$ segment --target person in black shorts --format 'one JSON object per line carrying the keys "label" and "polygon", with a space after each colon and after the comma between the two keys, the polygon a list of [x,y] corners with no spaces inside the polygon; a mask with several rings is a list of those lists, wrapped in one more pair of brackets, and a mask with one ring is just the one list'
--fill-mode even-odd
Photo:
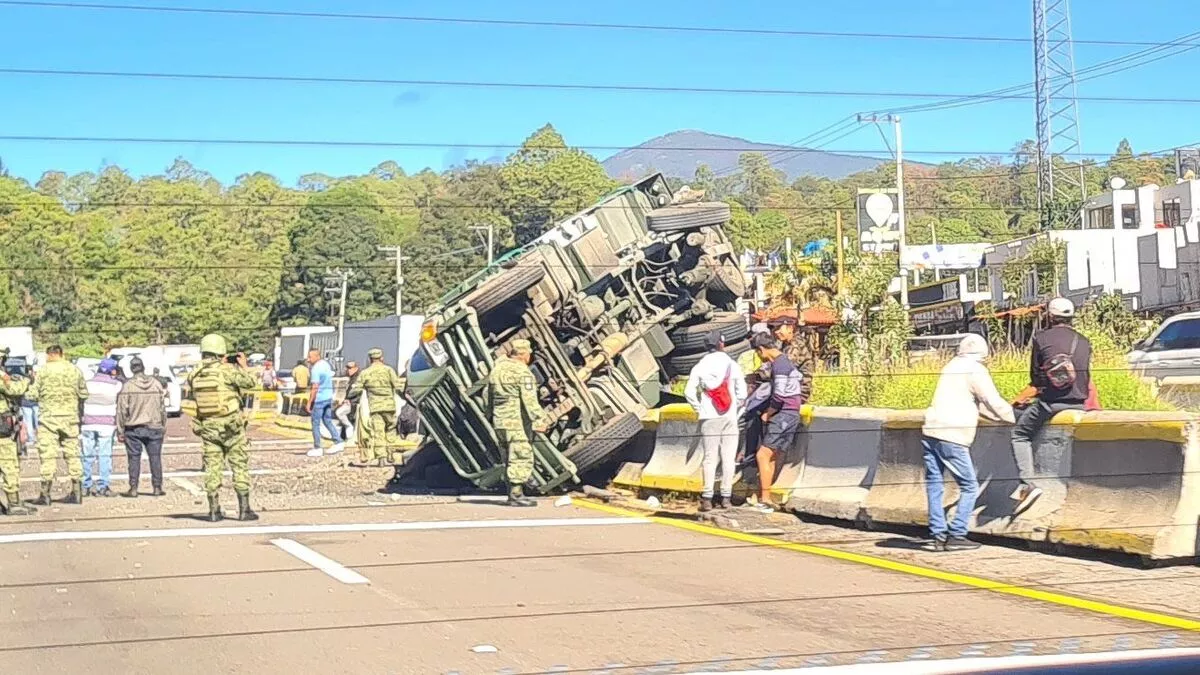
{"label": "person in black shorts", "polygon": [[771,384],[771,398],[761,416],[763,427],[761,444],[757,452],[760,485],[759,496],[759,509],[766,511],[773,511],[770,488],[774,481],[780,456],[791,448],[800,425],[800,409],[804,402],[803,383],[804,375],[781,350],[779,342],[770,335],[756,335],[751,342],[764,363],[762,375]]}

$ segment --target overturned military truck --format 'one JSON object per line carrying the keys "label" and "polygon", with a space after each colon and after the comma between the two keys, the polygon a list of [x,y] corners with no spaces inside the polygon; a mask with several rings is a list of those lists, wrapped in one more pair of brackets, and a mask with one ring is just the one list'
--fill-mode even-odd
{"label": "overturned military truck", "polygon": [[535,346],[531,368],[538,382],[538,400],[555,421],[545,433],[534,433],[535,467],[531,488],[543,493],[578,482],[583,474],[612,460],[619,450],[640,432],[643,413],[659,404],[670,379],[685,375],[704,353],[704,336],[715,328],[723,329],[731,355],[749,349],[745,319],[734,310],[746,283],[724,228],[731,213],[727,203],[677,203],[662,175],[654,175],[605,196],[597,204],[556,224],[538,240],[511,254],[447,294],[427,315],[419,348],[409,367],[409,384],[430,441],[437,444],[457,474],[484,489],[504,483],[504,463],[491,422],[487,378],[495,359],[513,339],[527,339]]}

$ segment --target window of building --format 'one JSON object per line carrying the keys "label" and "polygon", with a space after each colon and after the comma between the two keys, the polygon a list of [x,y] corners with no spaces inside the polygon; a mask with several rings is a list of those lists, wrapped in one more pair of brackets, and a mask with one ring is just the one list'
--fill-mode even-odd
{"label": "window of building", "polygon": [[1087,229],[1113,229],[1113,212],[1111,207],[1107,206],[1089,210],[1087,216]]}
{"label": "window of building", "polygon": [[1137,229],[1137,206],[1132,204],[1126,204],[1121,207],[1121,225],[1122,229]]}
{"label": "window of building", "polygon": [[1163,202],[1162,206],[1163,214],[1163,222],[1166,227],[1178,227],[1182,226],[1181,211],[1179,199],[1168,202]]}

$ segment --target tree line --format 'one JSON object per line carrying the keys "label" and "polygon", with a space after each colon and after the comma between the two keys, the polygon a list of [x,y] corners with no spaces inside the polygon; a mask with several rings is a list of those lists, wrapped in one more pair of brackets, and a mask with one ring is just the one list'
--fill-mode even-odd
{"label": "tree line", "polygon": [[[327,269],[354,269],[347,305],[348,320],[376,318],[394,312],[395,270],[376,247],[400,245],[405,255],[404,311],[419,313],[442,294],[485,266],[486,254],[477,226],[493,227],[497,255],[532,241],[556,220],[588,206],[617,185],[593,155],[570,147],[551,125],[538,130],[501,164],[469,162],[440,173],[428,169],[411,175],[389,160],[358,176],[303,175],[293,188],[265,173],[248,173],[226,185],[180,158],[162,174],[135,179],[118,166],[72,175],[49,170],[34,184],[0,174],[0,310],[0,325],[33,325],[40,344],[61,343],[77,355],[95,355],[110,345],[193,342],[208,331],[219,330],[243,348],[264,348],[280,326],[328,322],[337,299],[325,292]],[[1032,232],[1038,224],[1029,142],[1015,149],[1011,164],[996,158],[977,158],[934,166],[906,166],[910,242],[926,244],[935,228],[939,242],[998,241]],[[738,247],[773,249],[789,236],[797,243],[834,236],[834,209],[843,209],[850,229],[856,189],[894,184],[894,164],[838,180],[804,177],[788,182],[763,154],[747,153],[740,157],[738,173],[720,177],[701,164],[692,176],[670,178],[675,187],[687,184],[735,207],[730,233]],[[1124,141],[1110,162],[1085,167],[1094,193],[1110,175],[1120,175],[1133,185],[1172,180],[1173,165],[1166,159],[1136,156]]]}

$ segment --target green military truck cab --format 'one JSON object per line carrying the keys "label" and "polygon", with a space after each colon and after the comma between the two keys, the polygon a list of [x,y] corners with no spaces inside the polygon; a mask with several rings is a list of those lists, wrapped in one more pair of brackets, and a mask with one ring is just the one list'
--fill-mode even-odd
{"label": "green military truck cab", "polygon": [[487,380],[496,359],[513,339],[527,339],[535,346],[531,369],[538,383],[538,399],[554,420],[545,433],[534,433],[535,467],[531,488],[544,493],[578,481],[581,475],[612,460],[623,445],[639,433],[644,412],[658,405],[667,381],[687,372],[703,354],[703,337],[714,328],[723,329],[731,354],[748,349],[746,320],[734,311],[746,285],[736,255],[723,229],[731,214],[727,203],[677,203],[663,176],[657,174],[610,193],[588,209],[562,220],[537,240],[512,253],[450,292],[428,313],[421,344],[409,367],[409,386],[431,441],[438,445],[458,475],[485,489],[504,483],[504,463],[491,422]]}

